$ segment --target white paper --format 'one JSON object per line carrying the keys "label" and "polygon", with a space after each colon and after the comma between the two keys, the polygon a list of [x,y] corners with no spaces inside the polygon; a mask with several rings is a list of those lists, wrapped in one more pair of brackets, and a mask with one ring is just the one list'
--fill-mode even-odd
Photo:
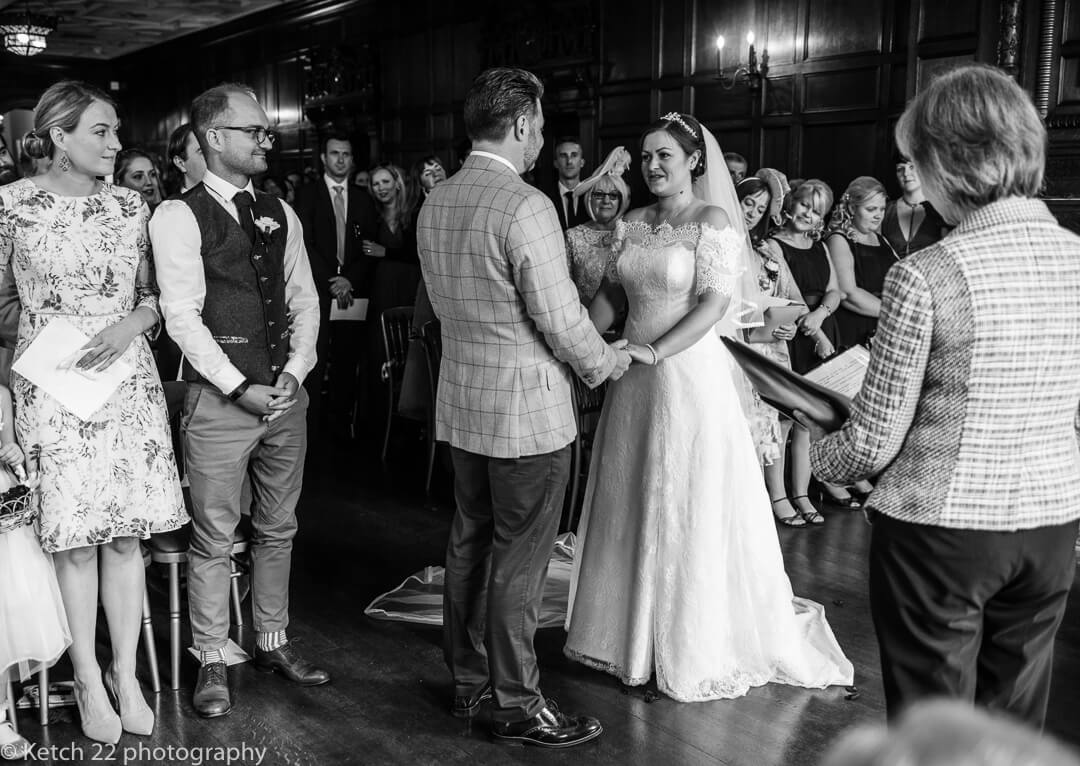
{"label": "white paper", "polygon": [[869,351],[861,345],[856,345],[807,373],[804,377],[851,399],[857,395],[861,387],[867,371],[869,360]]}
{"label": "white paper", "polygon": [[369,299],[363,298],[354,298],[349,307],[344,309],[340,309],[336,299],[332,299],[331,304],[330,317],[330,321],[362,321],[366,319]]}
{"label": "white paper", "polygon": [[120,357],[103,371],[99,372],[70,368],[61,370],[60,363],[75,354],[91,339],[64,318],[55,318],[42,330],[14,365],[12,369],[58,401],[60,405],[84,421],[89,419],[101,409],[121,384],[134,374],[134,369],[130,363]]}

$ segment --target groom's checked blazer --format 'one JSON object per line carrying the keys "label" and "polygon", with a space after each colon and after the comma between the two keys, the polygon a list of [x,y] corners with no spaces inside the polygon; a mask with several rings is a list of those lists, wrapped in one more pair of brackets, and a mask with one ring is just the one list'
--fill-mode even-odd
{"label": "groom's checked blazer", "polygon": [[443,349],[436,410],[437,438],[468,452],[498,458],[515,458],[552,452],[565,446],[577,435],[571,396],[570,366],[591,388],[606,379],[616,364],[615,354],[596,332],[569,277],[563,235],[553,205],[545,194],[522,180],[512,167],[491,155],[472,153],[458,173],[432,190],[422,208],[417,227],[419,257],[431,302],[441,322]]}

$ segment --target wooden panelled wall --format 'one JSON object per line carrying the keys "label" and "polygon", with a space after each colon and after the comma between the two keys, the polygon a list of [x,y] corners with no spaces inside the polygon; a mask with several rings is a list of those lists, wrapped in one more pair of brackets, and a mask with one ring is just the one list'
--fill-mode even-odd
{"label": "wooden panelled wall", "polygon": [[[186,117],[186,104],[201,88],[227,79],[252,84],[282,136],[275,159],[280,171],[314,164],[318,136],[332,120],[353,132],[361,162],[384,158],[406,164],[433,151],[455,166],[464,131],[460,107],[471,78],[487,63],[526,63],[550,83],[545,105],[548,145],[538,164],[538,180],[551,178],[550,151],[556,135],[580,134],[591,164],[620,143],[635,152],[642,127],[670,109],[693,112],[714,131],[724,149],[742,152],[754,166],[774,166],[794,177],[822,177],[839,193],[854,176],[874,173],[896,191],[892,170],[892,128],[907,99],[936,73],[963,62],[997,60],[1003,11],[1013,5],[1017,20],[1019,78],[1030,90],[1049,80],[1047,106],[1054,132],[1051,187],[1057,193],[1080,194],[1080,13],[1069,0],[742,0],[586,0],[504,3],[457,0],[322,0],[289,5],[112,62],[128,121],[129,140],[163,149],[169,131]],[[318,111],[304,108],[313,64],[342,47],[365,55],[377,74],[370,92],[324,99]],[[765,82],[758,92],[740,82],[728,91],[715,78],[715,37],[726,36],[725,64],[746,60],[745,34],[753,29],[759,58],[768,51]],[[1038,77],[1049,41],[1054,44],[1046,77]],[[632,171],[635,197],[644,201],[644,186]],[[1044,29],[1046,7],[1055,6],[1051,31]]]}

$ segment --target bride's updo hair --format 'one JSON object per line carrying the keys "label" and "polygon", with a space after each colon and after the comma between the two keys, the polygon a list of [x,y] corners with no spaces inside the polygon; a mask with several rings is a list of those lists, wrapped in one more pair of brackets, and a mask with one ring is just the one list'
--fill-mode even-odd
{"label": "bride's updo hair", "polygon": [[644,146],[645,139],[651,134],[660,131],[668,132],[689,157],[696,151],[699,152],[699,160],[691,171],[691,177],[695,179],[702,175],[706,172],[706,149],[703,130],[699,121],[690,114],[670,112],[649,125],[641,136],[640,146]]}
{"label": "bride's updo hair", "polygon": [[50,134],[51,128],[59,128],[68,134],[76,128],[83,113],[94,101],[101,101],[116,108],[115,102],[101,90],[84,82],[72,81],[61,81],[50,86],[41,96],[34,110],[34,129],[26,133],[22,139],[22,149],[29,156],[36,159],[52,157],[55,148]]}

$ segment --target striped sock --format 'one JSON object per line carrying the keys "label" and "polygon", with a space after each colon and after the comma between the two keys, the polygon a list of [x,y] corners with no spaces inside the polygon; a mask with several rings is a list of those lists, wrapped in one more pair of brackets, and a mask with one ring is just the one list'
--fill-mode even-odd
{"label": "striped sock", "polygon": [[276,650],[288,642],[285,630],[265,632],[257,632],[256,637],[256,646],[262,651],[268,652]]}
{"label": "striped sock", "polygon": [[205,666],[212,663],[225,662],[225,656],[224,649],[218,649],[214,650],[204,650],[200,652],[201,656],[201,664]]}

